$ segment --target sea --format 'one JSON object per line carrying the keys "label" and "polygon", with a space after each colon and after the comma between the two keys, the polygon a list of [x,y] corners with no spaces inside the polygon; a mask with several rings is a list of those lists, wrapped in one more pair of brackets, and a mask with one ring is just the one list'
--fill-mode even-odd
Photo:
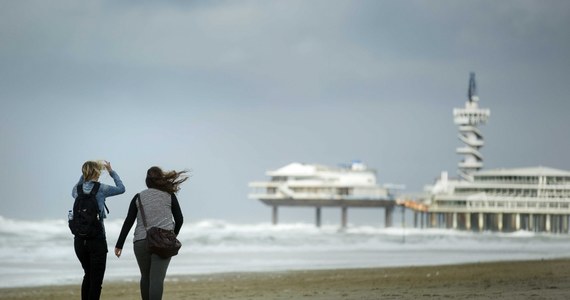
{"label": "sea", "polygon": [[[326,224],[319,228],[311,223],[297,223],[273,225],[269,223],[241,224],[218,220],[203,220],[185,223],[179,237],[183,245],[179,254],[173,257],[167,275],[189,275],[234,272],[249,272],[386,267],[438,265],[495,261],[529,260],[563,258],[570,257],[570,235],[527,232],[521,231],[510,233],[482,232],[470,232],[445,229],[421,229],[401,227],[388,228],[358,225],[350,225],[345,229],[339,228],[338,224]],[[76,284],[81,284],[83,272],[73,250],[73,239],[65,219],[41,220],[30,221],[0,217],[0,287],[10,287]],[[113,251],[123,220],[105,220],[109,249],[105,281],[138,281],[139,272],[132,249],[132,230],[120,258],[115,257]]]}

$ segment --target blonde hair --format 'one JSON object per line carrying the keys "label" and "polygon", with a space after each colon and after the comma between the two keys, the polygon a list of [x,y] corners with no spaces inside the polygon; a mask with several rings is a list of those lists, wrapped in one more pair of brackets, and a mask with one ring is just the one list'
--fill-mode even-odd
{"label": "blonde hair", "polygon": [[90,181],[97,180],[99,177],[101,173],[102,165],[98,162],[92,161],[88,161],[83,164],[82,168],[83,178],[84,176],[84,181]]}

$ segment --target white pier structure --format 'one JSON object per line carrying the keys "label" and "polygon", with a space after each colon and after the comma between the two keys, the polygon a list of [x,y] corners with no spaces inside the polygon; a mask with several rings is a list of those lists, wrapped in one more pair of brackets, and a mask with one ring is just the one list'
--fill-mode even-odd
{"label": "white pier structure", "polygon": [[457,149],[457,153],[464,155],[464,160],[459,163],[459,179],[450,179],[445,171],[434,185],[428,188],[428,195],[423,202],[401,200],[405,206],[414,210],[414,222],[416,227],[425,227],[448,228],[479,231],[512,231],[523,230],[539,232],[569,233],[570,213],[570,172],[546,167],[483,170],[482,156],[479,150],[483,145],[483,137],[477,128],[478,124],[485,123],[490,114],[489,109],[478,109],[475,82],[475,77],[473,72],[470,77],[468,100],[464,109],[453,109],[454,122],[459,125],[460,139],[467,145]]}
{"label": "white pier structure", "polygon": [[249,187],[253,189],[248,198],[257,199],[272,207],[272,224],[278,224],[278,210],[279,206],[315,207],[316,211],[316,225],[321,226],[321,207],[341,207],[341,213],[342,227],[346,227],[347,221],[347,212],[349,207],[385,208],[385,227],[391,226],[393,210],[396,204],[394,197],[390,194],[388,189],[378,186],[376,182],[376,172],[359,162],[354,162],[348,167],[332,167],[314,164],[292,163],[281,168],[265,173],[270,177],[269,181],[250,182]]}
{"label": "white pier structure", "polygon": [[481,231],[485,230],[496,231],[512,231],[523,230],[539,232],[569,233],[570,201],[570,172],[546,167],[533,167],[531,168],[500,169],[481,171],[474,174],[472,182],[461,180],[449,180],[444,172],[432,189],[432,195],[428,202],[427,217],[427,227],[438,227]]}
{"label": "white pier structure", "polygon": [[483,136],[477,126],[486,122],[490,115],[490,109],[482,109],[478,107],[479,98],[476,91],[475,73],[471,73],[470,77],[468,93],[468,99],[465,104],[465,108],[457,108],[453,110],[454,121],[459,127],[459,139],[466,145],[455,149],[457,153],[465,157],[458,165],[458,170],[459,176],[465,180],[473,181],[473,173],[483,168],[483,157],[480,151],[484,144]]}

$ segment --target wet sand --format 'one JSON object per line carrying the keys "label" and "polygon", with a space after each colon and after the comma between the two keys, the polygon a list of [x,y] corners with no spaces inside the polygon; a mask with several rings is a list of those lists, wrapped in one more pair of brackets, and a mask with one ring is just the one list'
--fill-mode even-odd
{"label": "wet sand", "polygon": [[[570,299],[570,259],[556,260],[485,263],[444,266],[363,269],[309,271],[297,271],[258,273],[234,273],[209,275],[169,276],[165,286],[164,299],[320,299],[324,300],[337,299]],[[71,286],[56,286],[0,289],[0,299],[80,299],[80,284]],[[140,299],[137,282],[105,282],[101,299],[120,299],[125,300]]]}

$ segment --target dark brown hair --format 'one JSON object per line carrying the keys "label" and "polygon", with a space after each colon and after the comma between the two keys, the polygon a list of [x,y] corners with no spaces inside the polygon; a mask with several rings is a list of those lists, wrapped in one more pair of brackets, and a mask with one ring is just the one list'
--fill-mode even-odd
{"label": "dark brown hair", "polygon": [[165,192],[172,193],[177,193],[180,189],[180,184],[187,180],[189,178],[184,174],[189,171],[182,171],[178,172],[173,170],[173,171],[164,172],[160,167],[154,166],[149,168],[147,172],[146,183],[147,187],[157,189]]}

